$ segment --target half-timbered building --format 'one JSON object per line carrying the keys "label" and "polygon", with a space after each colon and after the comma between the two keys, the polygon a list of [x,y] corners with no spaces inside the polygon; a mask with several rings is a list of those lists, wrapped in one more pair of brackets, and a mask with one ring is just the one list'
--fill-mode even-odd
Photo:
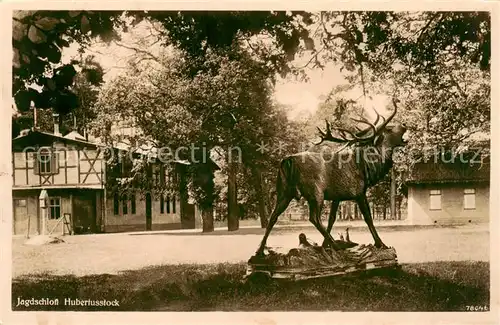
{"label": "half-timbered building", "polygon": [[36,233],[41,231],[41,209],[39,197],[41,191],[45,189],[49,194],[47,219],[47,227],[49,231],[64,214],[71,218],[71,224],[74,231],[82,231],[99,232],[103,224],[104,192],[104,168],[101,149],[98,145],[85,141],[82,137],[74,136],[74,133],[64,137],[58,134],[54,134],[38,131],[26,131],[12,141],[13,187],[13,198],[14,214],[13,227],[14,234]]}
{"label": "half-timbered building", "polygon": [[[153,192],[135,191],[133,187],[125,191],[115,191],[108,184],[110,177],[115,177],[119,181],[126,179],[132,167],[126,160],[118,165],[110,166],[105,155],[105,147],[95,142],[90,142],[74,131],[64,136],[56,132],[50,133],[33,130],[26,130],[12,140],[13,194],[13,233],[16,235],[41,234],[43,210],[39,197],[43,190],[48,193],[46,227],[46,232],[60,233],[66,227],[61,221],[64,216],[68,221],[68,226],[73,233],[90,233],[190,228],[195,228],[194,206],[187,203],[187,198],[182,199],[175,191],[170,194],[157,194]],[[151,169],[156,178],[169,177],[161,173],[161,164],[153,163]],[[106,175],[114,172],[118,168],[120,172],[116,175]]]}

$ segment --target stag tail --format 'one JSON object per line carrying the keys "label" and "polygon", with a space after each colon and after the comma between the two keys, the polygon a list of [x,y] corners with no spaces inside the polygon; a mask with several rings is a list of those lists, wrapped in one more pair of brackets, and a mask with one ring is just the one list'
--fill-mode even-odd
{"label": "stag tail", "polygon": [[281,163],[277,183],[277,191],[278,197],[283,196],[291,198],[295,198],[296,200],[300,200],[301,195],[299,190],[297,186],[297,182],[299,174],[294,162],[291,158],[285,158]]}

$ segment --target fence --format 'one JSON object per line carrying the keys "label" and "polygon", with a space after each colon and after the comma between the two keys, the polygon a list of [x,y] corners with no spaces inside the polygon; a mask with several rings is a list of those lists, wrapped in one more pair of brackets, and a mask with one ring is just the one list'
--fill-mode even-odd
{"label": "fence", "polygon": [[[393,219],[390,209],[390,205],[376,205],[369,202],[373,220],[405,220],[407,216],[407,203],[405,198],[396,201],[396,217]],[[280,219],[288,218],[291,221],[307,221],[309,217],[309,213],[307,203],[302,200],[300,202],[292,201],[289,206]],[[363,217],[356,203],[351,201],[345,201],[340,204],[337,214],[337,221],[363,220]],[[214,203],[214,221],[225,221],[227,216],[227,207],[226,202],[222,201]],[[239,216],[240,220],[247,219],[255,219],[260,218],[256,211],[251,211],[245,205],[239,204]],[[330,210],[329,202],[325,201],[325,205],[322,214],[322,219],[327,220]],[[268,207],[268,211],[271,212],[273,207]]]}
{"label": "fence", "polygon": [[[396,202],[396,213],[395,218],[393,218],[390,210],[390,206],[377,205],[370,203],[371,214],[374,220],[402,220],[406,219],[407,213],[406,200]],[[363,217],[359,208],[355,202],[346,201],[341,203],[337,212],[337,221],[363,220]],[[287,218],[292,221],[308,221],[309,215],[307,204],[297,204],[291,205],[284,213]],[[322,217],[323,220],[327,220],[330,212],[330,208],[328,204],[323,208]]]}

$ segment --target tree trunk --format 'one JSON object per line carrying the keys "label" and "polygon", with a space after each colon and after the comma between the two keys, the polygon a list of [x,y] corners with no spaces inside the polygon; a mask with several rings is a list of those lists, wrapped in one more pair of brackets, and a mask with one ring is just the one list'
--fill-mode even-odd
{"label": "tree trunk", "polygon": [[[195,190],[195,195],[198,191],[201,192],[196,195],[196,201],[202,212],[203,232],[210,232],[214,230],[214,216],[213,212],[214,208],[215,196],[214,172],[218,167],[209,160],[208,162],[200,163],[196,163],[190,166],[190,168],[192,175],[192,184]],[[195,158],[199,161],[204,160],[203,155]]]}
{"label": "tree trunk", "polygon": [[213,232],[214,230],[214,224],[213,207],[202,209],[203,232]]}
{"label": "tree trunk", "polygon": [[227,201],[228,211],[227,219],[228,225],[228,231],[234,231],[239,229],[239,223],[237,197],[237,167],[234,162],[228,161],[228,190],[227,195],[228,203]]}
{"label": "tree trunk", "polygon": [[266,196],[264,192],[262,181],[262,174],[261,170],[257,167],[253,168],[252,169],[252,173],[254,177],[256,190],[259,199],[258,200],[258,208],[261,228],[266,228],[268,224],[268,213],[266,203]]}
{"label": "tree trunk", "polygon": [[390,193],[390,203],[391,217],[392,221],[397,219],[396,212],[396,177],[395,172],[393,167],[391,170],[391,174]]}
{"label": "tree trunk", "polygon": [[186,220],[186,209],[188,202],[189,196],[187,186],[186,176],[185,174],[181,174],[179,178],[180,180],[179,185],[179,189],[180,209],[180,215],[181,221]]}
{"label": "tree trunk", "polygon": [[[180,205],[180,216],[182,228],[195,228],[195,215],[187,215],[188,209],[188,202],[189,198],[188,189],[188,184],[186,166],[179,164],[176,167],[176,171],[178,175],[178,179],[179,181],[178,186]],[[164,176],[164,174],[160,172],[160,177]]]}
{"label": "tree trunk", "polygon": [[401,220],[402,215],[401,210],[402,199],[400,198],[398,198],[397,203],[397,210],[398,220]]}

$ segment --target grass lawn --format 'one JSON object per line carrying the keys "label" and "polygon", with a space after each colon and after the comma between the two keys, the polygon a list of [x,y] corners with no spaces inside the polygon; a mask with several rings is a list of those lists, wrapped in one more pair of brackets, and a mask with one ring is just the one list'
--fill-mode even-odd
{"label": "grass lawn", "polygon": [[126,311],[320,311],[331,310],[354,311],[466,311],[466,306],[489,306],[489,262],[430,262],[414,264],[403,264],[400,270],[377,270],[340,277],[316,279],[297,282],[242,283],[241,279],[245,273],[246,263],[199,265],[164,265],[123,272],[117,275],[107,274],[77,277],[72,275],[58,276],[51,275],[21,276],[12,281],[12,310],[27,310],[15,307],[18,297],[25,299],[49,297],[62,299],[66,298],[119,300],[120,307],[65,307],[62,303],[58,306],[33,306],[29,310],[101,310]]}

